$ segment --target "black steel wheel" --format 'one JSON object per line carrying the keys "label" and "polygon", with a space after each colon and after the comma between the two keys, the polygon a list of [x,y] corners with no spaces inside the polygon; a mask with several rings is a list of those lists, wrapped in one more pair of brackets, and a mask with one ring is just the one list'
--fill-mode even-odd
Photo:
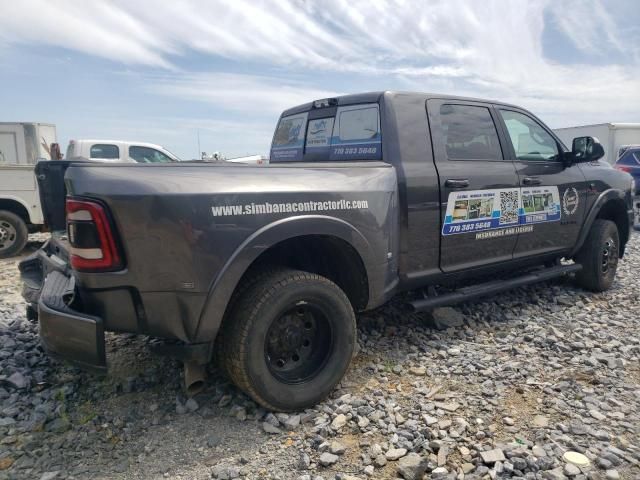
{"label": "black steel wheel", "polygon": [[322,307],[303,300],[290,307],[279,317],[274,319],[268,331],[265,341],[265,359],[272,374],[281,382],[290,384],[307,382],[317,374],[324,366],[333,348],[333,334],[331,323]]}
{"label": "black steel wheel", "polygon": [[230,313],[225,319],[223,328],[225,367],[233,382],[260,404],[268,409],[282,411],[295,411],[314,405],[326,397],[343,377],[354,354],[356,341],[355,317],[351,304],[342,290],[330,280],[315,274],[293,270],[276,270],[256,281],[236,300]]}
{"label": "black steel wheel", "polygon": [[576,280],[579,285],[586,289],[599,292],[609,289],[615,278],[618,263],[620,246],[618,229],[613,221],[599,219],[594,222],[582,248],[575,258],[576,262],[582,265],[582,270],[576,274]]}
{"label": "black steel wheel", "polygon": [[603,275],[607,275],[610,269],[615,269],[617,266],[618,257],[617,252],[617,247],[613,239],[609,237],[606,239],[602,248],[600,260],[601,272]]}

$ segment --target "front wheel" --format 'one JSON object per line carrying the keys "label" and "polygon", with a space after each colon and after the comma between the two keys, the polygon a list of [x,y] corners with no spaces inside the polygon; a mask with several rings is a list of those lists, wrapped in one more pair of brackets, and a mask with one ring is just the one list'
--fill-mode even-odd
{"label": "front wheel", "polygon": [[0,210],[0,258],[6,258],[16,255],[22,251],[28,240],[28,229],[23,219],[11,212],[4,210]]}
{"label": "front wheel", "polygon": [[576,275],[576,280],[579,285],[591,291],[600,292],[609,289],[614,280],[618,263],[620,243],[618,229],[614,222],[608,220],[596,219],[593,224],[583,246],[576,256],[575,261],[584,267]]}
{"label": "front wheel", "polygon": [[278,270],[254,283],[238,298],[225,322],[224,341],[225,366],[232,381],[265,408],[280,411],[296,411],[312,406],[324,399],[344,376],[355,351],[356,333],[355,315],[348,299],[342,290],[327,278],[307,272],[292,270]]}

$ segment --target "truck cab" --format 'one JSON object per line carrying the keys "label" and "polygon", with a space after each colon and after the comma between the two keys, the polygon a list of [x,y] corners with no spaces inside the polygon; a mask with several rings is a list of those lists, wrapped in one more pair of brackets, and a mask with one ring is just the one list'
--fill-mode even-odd
{"label": "truck cab", "polygon": [[150,143],[125,141],[119,140],[82,139],[80,140],[71,140],[67,148],[65,158],[70,159],[78,157],[82,157],[90,161],[105,162],[148,163],[167,163],[181,161],[178,157],[162,146]]}
{"label": "truck cab", "polygon": [[[271,163],[381,160],[394,166],[398,176],[398,191],[402,203],[400,222],[399,282],[404,288],[415,288],[449,279],[471,277],[490,270],[511,269],[520,264],[542,263],[573,254],[585,235],[584,223],[603,194],[613,186],[621,192],[629,191],[630,178],[618,175],[603,160],[577,161],[552,130],[533,114],[517,106],[498,102],[449,96],[395,92],[385,92],[350,96],[312,102],[283,112],[274,136],[271,153]],[[623,245],[628,237],[626,193],[617,199]]]}

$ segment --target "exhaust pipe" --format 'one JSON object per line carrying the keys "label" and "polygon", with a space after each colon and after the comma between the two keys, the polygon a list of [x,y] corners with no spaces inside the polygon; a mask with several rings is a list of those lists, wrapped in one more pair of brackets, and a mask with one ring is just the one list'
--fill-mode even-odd
{"label": "exhaust pipe", "polygon": [[187,396],[191,397],[201,392],[205,386],[205,376],[206,378],[205,366],[192,361],[186,361],[184,364],[184,372],[185,388]]}

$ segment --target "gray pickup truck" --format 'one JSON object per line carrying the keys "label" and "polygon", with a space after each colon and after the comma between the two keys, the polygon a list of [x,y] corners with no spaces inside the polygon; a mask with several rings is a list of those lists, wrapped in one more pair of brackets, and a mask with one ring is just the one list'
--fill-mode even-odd
{"label": "gray pickup truck", "polygon": [[314,404],[329,394],[347,370],[356,346],[356,312],[378,307],[399,292],[407,292],[407,306],[419,312],[570,273],[585,288],[599,292],[610,287],[629,238],[632,221],[632,177],[599,161],[603,147],[592,137],[575,138],[571,151],[536,117],[522,108],[497,102],[417,93],[378,92],[323,99],[292,108],[281,114],[273,139],[269,166],[229,164],[173,164],[151,165],[48,162],[37,165],[46,222],[58,235],[20,264],[29,317],[39,319],[42,343],[49,352],[99,371],[106,368],[104,331],[133,332],[167,339],[167,349],[185,362],[185,381],[192,390],[202,385],[204,366],[216,356],[232,380],[260,404],[273,410],[297,410]]}

